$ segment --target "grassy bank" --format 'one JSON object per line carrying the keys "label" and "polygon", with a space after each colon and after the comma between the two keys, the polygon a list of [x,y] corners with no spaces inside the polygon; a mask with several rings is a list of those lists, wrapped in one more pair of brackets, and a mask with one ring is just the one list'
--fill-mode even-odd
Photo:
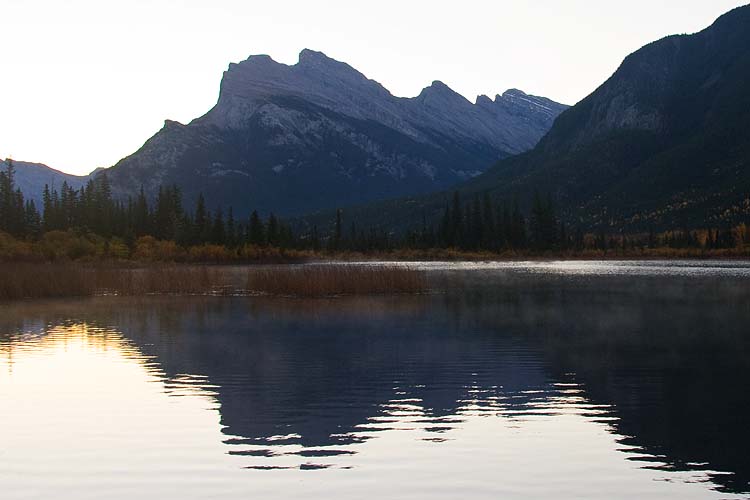
{"label": "grassy bank", "polygon": [[365,265],[329,265],[254,267],[243,269],[225,266],[204,266],[167,264],[135,267],[119,265],[85,265],[73,262],[63,263],[0,263],[0,301],[43,298],[83,297],[96,295],[143,296],[155,294],[208,295],[260,294],[303,297],[310,297],[421,292],[427,289],[425,273],[403,267],[373,267]]}

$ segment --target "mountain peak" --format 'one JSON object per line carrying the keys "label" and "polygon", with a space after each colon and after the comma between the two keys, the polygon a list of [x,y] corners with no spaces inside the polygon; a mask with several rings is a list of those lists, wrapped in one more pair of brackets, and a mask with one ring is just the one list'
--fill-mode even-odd
{"label": "mountain peak", "polygon": [[494,105],[476,106],[437,79],[417,97],[407,98],[398,97],[348,64],[334,59],[321,52],[305,48],[294,65],[277,62],[267,55],[253,55],[224,71],[217,103],[209,112],[185,125],[170,121],[137,152],[119,162],[108,174],[115,192],[123,196],[139,192],[142,184],[148,196],[155,196],[159,185],[175,183],[183,188],[187,198],[194,200],[200,191],[211,203],[224,202],[239,210],[263,210],[288,215],[445,188],[472,175],[503,157],[531,149],[549,129],[551,121],[520,108],[511,112]]}
{"label": "mountain peak", "polygon": [[324,53],[306,48],[300,52],[299,57],[299,64],[319,63],[338,62],[328,56]]}
{"label": "mountain peak", "polygon": [[487,95],[483,94],[476,97],[476,105],[484,106],[488,106],[492,104],[494,102]]}
{"label": "mountain peak", "polygon": [[431,100],[437,98],[443,100],[451,100],[469,103],[469,101],[464,97],[456,92],[440,80],[434,80],[431,85],[423,89],[419,96],[421,100],[429,99]]}
{"label": "mountain peak", "polygon": [[240,66],[251,66],[255,67],[272,66],[279,64],[269,55],[264,54],[251,54],[245,61],[238,63],[230,63],[229,68],[230,71]]}
{"label": "mountain peak", "polygon": [[502,95],[502,97],[506,98],[511,97],[528,97],[528,94],[527,94],[521,90],[517,89],[513,88],[515,89],[509,89],[505,91]]}

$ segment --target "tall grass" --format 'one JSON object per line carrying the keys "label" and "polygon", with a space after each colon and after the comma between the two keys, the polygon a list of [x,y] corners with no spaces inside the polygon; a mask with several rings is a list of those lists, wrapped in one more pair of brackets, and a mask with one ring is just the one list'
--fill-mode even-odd
{"label": "tall grass", "polygon": [[81,297],[98,295],[141,296],[154,294],[211,295],[251,293],[306,297],[400,293],[414,293],[424,291],[427,287],[424,272],[398,266],[377,266],[348,264],[292,265],[248,269],[245,290],[242,275],[236,268],[228,267],[166,264],[141,267],[130,267],[69,263],[0,263],[0,301],[41,298]]}
{"label": "tall grass", "polygon": [[65,297],[94,295],[95,291],[95,283],[90,280],[82,266],[69,264],[68,265],[36,263],[0,263],[0,300],[12,300],[26,298],[42,298]]}
{"label": "tall grass", "polygon": [[208,294],[231,293],[236,291],[231,285],[231,270],[226,268],[203,266],[169,265],[143,267],[142,268],[126,269],[114,267],[101,267],[90,271],[91,277],[95,284],[96,291],[101,294],[110,293],[127,296],[134,296],[154,294]]}
{"label": "tall grass", "polygon": [[76,297],[103,294],[111,294],[133,296],[153,294],[208,294],[227,293],[235,291],[231,286],[231,269],[202,266],[168,265],[137,268],[106,266],[88,266],[76,263],[0,263],[0,300],[12,300],[32,298]]}
{"label": "tall grass", "polygon": [[418,293],[427,290],[427,280],[424,272],[401,266],[378,266],[355,264],[315,264],[317,265],[285,266],[249,269],[248,273],[247,288],[249,292],[286,296],[305,297],[324,297],[328,296],[403,293]]}

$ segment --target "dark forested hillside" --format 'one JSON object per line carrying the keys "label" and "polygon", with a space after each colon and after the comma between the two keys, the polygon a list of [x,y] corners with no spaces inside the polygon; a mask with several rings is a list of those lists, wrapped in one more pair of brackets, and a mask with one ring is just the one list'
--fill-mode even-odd
{"label": "dark forested hillside", "polygon": [[628,57],[614,75],[591,95],[559,117],[552,129],[533,152],[498,164],[484,175],[467,185],[466,189],[491,189],[499,195],[521,194],[536,189],[552,192],[570,220],[594,228],[638,229],[729,224],[746,220],[750,214],[750,73],[750,7],[743,7],[726,14],[711,27],[695,35],[672,36],[651,44]]}

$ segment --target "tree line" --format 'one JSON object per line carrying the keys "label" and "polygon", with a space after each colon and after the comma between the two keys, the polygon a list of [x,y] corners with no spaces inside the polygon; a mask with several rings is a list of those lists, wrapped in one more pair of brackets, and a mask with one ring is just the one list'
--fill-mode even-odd
{"label": "tree line", "polygon": [[33,200],[25,201],[22,192],[14,185],[14,166],[9,160],[7,169],[0,173],[0,230],[19,238],[35,239],[48,232],[74,230],[93,233],[107,238],[118,237],[129,243],[143,236],[151,236],[160,240],[174,241],[183,246],[210,244],[233,246],[251,244],[260,246],[291,247],[294,243],[291,228],[272,213],[264,221],[255,210],[244,221],[236,218],[231,207],[225,213],[222,208],[212,211],[207,208],[204,198],[200,194],[192,211],[184,209],[181,190],[176,186],[160,187],[154,200],[150,203],[142,188],[136,197],[121,201],[114,199],[106,174],[99,174],[79,189],[74,189],[65,181],[59,189],[45,185],[42,198],[42,207],[37,207]]}
{"label": "tree line", "polygon": [[381,229],[360,227],[355,220],[345,220],[343,211],[338,209],[330,226],[320,230],[315,226],[296,234],[289,225],[272,213],[263,219],[256,210],[239,218],[231,207],[209,210],[203,196],[199,194],[192,209],[185,208],[181,190],[177,185],[160,187],[154,199],[150,201],[142,188],[136,196],[121,200],[114,197],[106,173],[101,173],[76,190],[64,182],[59,190],[48,185],[44,188],[41,207],[37,207],[33,200],[25,200],[21,190],[15,186],[13,161],[8,160],[6,171],[0,171],[0,231],[21,239],[35,240],[52,231],[75,231],[94,234],[106,238],[118,238],[132,248],[138,239],[146,236],[188,247],[210,244],[233,248],[249,245],[287,249],[340,252],[348,251],[371,252],[401,249],[455,249],[474,252],[599,250],[645,248],[692,248],[715,249],[733,248],[739,244],[750,243],[750,237],[744,225],[733,229],[698,231],[670,231],[666,233],[628,236],[584,233],[579,229],[571,231],[558,215],[551,196],[534,195],[527,215],[522,212],[517,201],[496,201],[487,193],[463,201],[459,192],[454,192],[437,221],[429,220],[425,214],[420,228],[400,235]]}

